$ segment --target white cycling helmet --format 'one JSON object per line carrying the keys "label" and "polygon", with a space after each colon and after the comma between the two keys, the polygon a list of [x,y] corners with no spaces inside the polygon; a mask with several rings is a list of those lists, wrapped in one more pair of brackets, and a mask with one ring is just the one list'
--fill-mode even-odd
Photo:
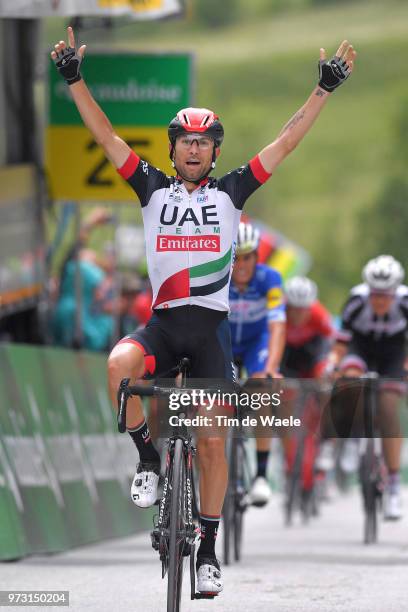
{"label": "white cycling helmet", "polygon": [[287,281],[285,288],[286,301],[288,305],[301,308],[308,308],[317,300],[318,291],[316,283],[306,277],[296,276]]}
{"label": "white cycling helmet", "polygon": [[240,222],[238,230],[237,239],[236,250],[235,252],[237,256],[249,253],[257,250],[259,242],[259,231],[250,224],[248,223]]}
{"label": "white cycling helmet", "polygon": [[400,284],[401,284],[405,274],[402,265],[395,258],[390,255],[381,255],[369,261],[363,268],[362,275],[364,282],[368,284],[369,288],[374,291],[383,292],[394,292]]}

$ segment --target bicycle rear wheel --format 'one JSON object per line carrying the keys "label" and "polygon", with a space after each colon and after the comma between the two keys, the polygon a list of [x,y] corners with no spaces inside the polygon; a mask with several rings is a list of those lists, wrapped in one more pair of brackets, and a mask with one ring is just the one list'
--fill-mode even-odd
{"label": "bicycle rear wheel", "polygon": [[378,525],[377,508],[378,502],[376,458],[374,450],[374,444],[372,439],[367,440],[367,447],[365,453],[361,456],[360,473],[360,478],[364,510],[365,515],[364,520],[364,543],[368,544],[375,543],[378,537]]}
{"label": "bicycle rear wheel", "polygon": [[169,529],[169,547],[167,603],[167,612],[179,612],[180,608],[184,565],[184,551],[186,527],[185,514],[185,491],[186,469],[183,451],[183,440],[177,439],[174,446],[173,467],[173,473],[171,493]]}
{"label": "bicycle rear wheel", "polygon": [[301,473],[303,449],[303,439],[296,439],[296,447],[294,460],[292,465],[286,476],[284,510],[284,520],[286,526],[292,526],[294,512],[301,497]]}

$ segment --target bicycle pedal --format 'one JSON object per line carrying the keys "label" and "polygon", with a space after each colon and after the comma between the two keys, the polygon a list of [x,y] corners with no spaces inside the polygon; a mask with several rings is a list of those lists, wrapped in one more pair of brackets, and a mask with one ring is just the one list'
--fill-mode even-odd
{"label": "bicycle pedal", "polygon": [[183,556],[185,557],[189,557],[191,554],[191,544],[184,544],[183,552]]}
{"label": "bicycle pedal", "polygon": [[160,532],[155,530],[153,530],[150,535],[151,535],[151,543],[154,550],[158,551],[160,547]]}

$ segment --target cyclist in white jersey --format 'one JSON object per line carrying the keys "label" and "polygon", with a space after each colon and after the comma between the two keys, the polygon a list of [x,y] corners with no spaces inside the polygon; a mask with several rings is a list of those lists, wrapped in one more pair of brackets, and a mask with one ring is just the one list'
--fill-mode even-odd
{"label": "cyclist in white jersey", "polygon": [[[362,273],[363,283],[354,287],[343,309],[341,319],[341,328],[337,336],[337,341],[328,357],[330,369],[337,367],[343,376],[358,377],[370,370],[380,375],[379,388],[378,413],[379,420],[378,427],[381,433],[383,453],[388,472],[383,508],[385,520],[399,520],[402,516],[401,481],[401,458],[403,443],[403,435],[400,420],[401,397],[407,396],[405,364],[407,353],[406,343],[408,331],[408,287],[402,283],[405,273],[401,263],[389,255],[381,255],[367,262]],[[358,457],[356,441],[347,439],[345,462],[357,466]]]}
{"label": "cyclist in white jersey", "polygon": [[[352,71],[356,53],[348,42],[344,41],[333,58],[327,62],[325,52],[321,48],[319,66],[319,83],[303,106],[284,127],[276,139],[245,165],[219,179],[207,178],[215,166],[223,138],[223,128],[217,116],[207,109],[182,109],[169,125],[170,155],[177,176],[169,177],[140,158],[116,133],[106,116],[93,98],[80,74],[80,67],[85,51],[85,44],[76,50],[72,28],[68,28],[69,45],[60,40],[51,54],[58,70],[69,86],[74,101],[84,122],[109,159],[136,192],[141,203],[145,228],[148,270],[153,290],[153,315],[144,332],[126,337],[112,350],[108,363],[109,382],[112,401],[115,406],[119,383],[124,378],[134,379],[163,372],[169,364],[175,365],[180,355],[188,355],[192,363],[192,377],[231,378],[231,344],[228,325],[228,293],[234,244],[242,208],[250,194],[267,180],[275,169],[298,144],[310,129],[332,92],[347,79]],[[227,468],[224,450],[224,436],[198,439],[198,456],[200,472],[201,530],[202,536],[197,559],[197,587],[199,591],[218,593],[223,587],[219,565],[214,552],[215,540],[227,482]],[[128,430],[139,451],[140,461],[132,487],[132,499],[138,506],[147,507],[156,501],[159,467],[159,456],[150,438],[139,397],[129,401],[127,423]]]}

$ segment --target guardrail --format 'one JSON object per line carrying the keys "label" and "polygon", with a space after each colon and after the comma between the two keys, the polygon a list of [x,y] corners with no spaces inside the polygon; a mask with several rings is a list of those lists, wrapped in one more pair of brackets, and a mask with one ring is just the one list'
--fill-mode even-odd
{"label": "guardrail", "polygon": [[75,546],[115,536],[125,536],[150,527],[152,513],[137,509],[130,500],[129,489],[137,458],[135,447],[129,437],[117,435],[115,418],[111,408],[106,386],[106,357],[101,355],[51,348],[0,344],[0,560],[15,559],[29,554],[62,551]]}

